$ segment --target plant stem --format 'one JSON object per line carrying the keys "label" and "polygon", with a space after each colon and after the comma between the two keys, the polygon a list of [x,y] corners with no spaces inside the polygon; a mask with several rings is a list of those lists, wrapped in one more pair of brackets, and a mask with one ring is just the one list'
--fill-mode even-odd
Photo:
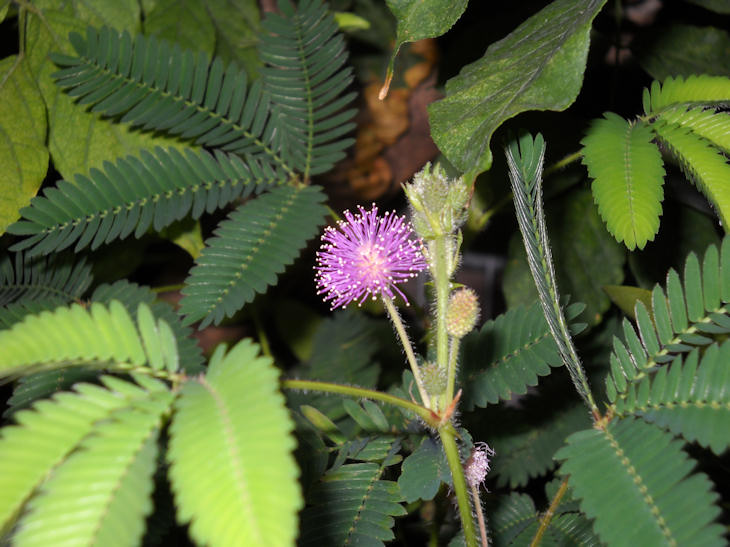
{"label": "plant stem", "polygon": [[544,534],[562,498],[566,492],[568,487],[568,480],[567,476],[562,482],[556,494],[547,510],[540,520],[540,525],[529,547],[535,547],[539,545]]}
{"label": "plant stem", "polygon": [[438,428],[443,447],[452,476],[454,492],[456,497],[467,547],[477,547],[478,544],[472,516],[468,490],[459,453],[455,438],[455,430],[450,422]]}
{"label": "plant stem", "polygon": [[482,545],[482,547],[489,547],[489,541],[484,517],[477,485],[472,484],[470,487],[475,510],[478,521],[479,529]]}
{"label": "plant stem", "polygon": [[427,408],[431,408],[430,398],[423,385],[420,372],[418,366],[411,344],[399,315],[391,299],[383,295],[382,300],[387,311],[394,325],[406,354],[409,363],[422,401]]}
{"label": "plant stem", "polygon": [[455,386],[456,365],[457,365],[460,343],[460,339],[456,337],[452,337],[450,351],[447,376],[446,401],[446,406],[452,402]]}
{"label": "plant stem", "polygon": [[438,427],[439,421],[439,417],[435,415],[427,408],[402,398],[375,390],[326,382],[306,380],[287,379],[282,381],[282,388],[287,389],[309,390],[332,393],[337,393],[359,398],[364,398],[382,401],[406,409],[415,413],[426,422],[429,426],[434,428]]}
{"label": "plant stem", "polygon": [[[448,336],[446,322],[446,317],[450,285],[449,274],[447,266],[447,255],[448,251],[446,243],[447,235],[437,235],[430,245],[431,271],[436,293],[436,358],[438,367],[444,370],[448,370]],[[447,408],[454,394],[447,391],[441,399],[441,409]],[[447,375],[447,385],[453,385],[453,379]]]}

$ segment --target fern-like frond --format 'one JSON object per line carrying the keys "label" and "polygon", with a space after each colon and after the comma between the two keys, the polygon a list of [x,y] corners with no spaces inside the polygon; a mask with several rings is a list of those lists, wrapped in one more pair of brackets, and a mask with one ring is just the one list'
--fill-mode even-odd
{"label": "fern-like frond", "polygon": [[[563,364],[560,353],[546,321],[541,311],[540,303],[536,302],[531,308],[513,308],[495,319],[487,321],[480,330],[468,334],[463,340],[460,386],[463,391],[463,403],[468,410],[497,403],[500,399],[508,400],[515,394],[524,394],[529,386],[537,385],[539,376],[547,376],[551,371],[551,367],[557,367]],[[583,308],[583,304],[573,304],[565,311],[569,320],[575,319]]]}
{"label": "fern-like frond", "polygon": [[718,106],[730,104],[730,78],[721,76],[699,75],[692,75],[686,78],[680,76],[667,78],[663,83],[652,81],[651,90],[645,89],[643,96],[643,106],[646,114],[656,114],[669,107],[675,107],[680,105],[691,106],[713,105]]}
{"label": "fern-like frond", "polygon": [[606,379],[606,389],[609,400],[613,402],[625,397],[629,387],[655,371],[659,365],[672,360],[674,354],[690,351],[696,346],[705,346],[713,341],[713,335],[730,333],[730,279],[730,236],[722,241],[721,253],[714,245],[708,247],[704,256],[702,266],[694,252],[686,259],[683,282],[673,269],[667,274],[666,291],[657,285],[652,292],[652,309],[651,314],[642,302],[637,302],[635,307],[636,329],[625,319],[623,325],[624,341],[614,338],[610,362],[611,372]]}
{"label": "fern-like frond", "polygon": [[138,285],[125,280],[120,280],[110,284],[103,284],[98,286],[89,298],[93,302],[98,302],[109,305],[112,300],[117,300],[123,304],[129,313],[133,314],[141,303],[148,305],[154,317],[167,323],[171,328],[177,341],[180,369],[190,375],[199,373],[203,371],[203,360],[202,350],[193,336],[193,328],[183,325],[179,316],[168,302],[157,299],[156,294],[148,287]]}
{"label": "fern-like frond", "polygon": [[691,130],[694,134],[703,138],[722,150],[726,154],[730,154],[730,113],[726,112],[716,112],[711,109],[704,109],[700,107],[687,110],[686,108],[667,109],[662,112],[659,118],[671,124],[685,127]]}
{"label": "fern-like frond", "polygon": [[259,48],[261,59],[269,65],[262,69],[265,89],[270,92],[273,106],[273,115],[280,130],[274,140],[286,156],[305,177],[329,171],[336,162],[344,157],[344,149],[353,144],[354,138],[341,138],[354,128],[353,118],[355,109],[344,109],[355,97],[355,93],[341,94],[353,80],[352,71],[349,67],[343,68],[347,55],[343,37],[338,31],[337,23],[321,0],[304,0],[296,8],[287,0],[279,3],[282,15],[271,13],[261,24],[268,33],[262,36]]}
{"label": "fern-like frond", "polygon": [[[116,412],[135,405],[135,401],[149,401],[150,392],[168,391],[164,384],[147,379],[143,388],[104,376],[101,381],[109,388],[87,384],[76,384],[72,393],[64,392],[55,395],[52,399],[38,402],[31,409],[18,411],[14,416],[17,425],[8,426],[0,430],[0,467],[3,471],[0,475],[0,530],[7,530],[24,503],[42,481],[78,447],[79,443],[94,431],[95,427]],[[90,484],[84,480],[79,486]]]}
{"label": "fern-like frond", "polygon": [[[32,258],[27,254],[17,253],[13,255],[4,255],[0,261],[0,306],[5,307],[15,304],[25,305],[34,302],[39,302],[43,309],[48,309],[42,302],[62,304],[73,301],[81,297],[92,283],[91,265],[87,263],[83,257],[76,259],[64,255],[47,258]],[[16,308],[15,313],[8,309],[8,313],[22,316],[21,308]],[[4,320],[5,310],[0,310],[0,321],[9,324]]]}
{"label": "fern-like frond", "polygon": [[575,388],[594,413],[598,415],[598,409],[595,403],[579,358],[573,344],[567,321],[561,306],[543,208],[542,191],[542,169],[544,160],[545,146],[543,137],[539,134],[533,139],[531,135],[526,134],[510,143],[505,150],[518,223],[526,251],[529,267],[536,286],[542,309],[551,333],[556,343],[562,360],[568,370]]}
{"label": "fern-like frond", "polygon": [[[163,416],[170,408],[175,395],[166,388],[158,386],[156,391],[131,402],[128,407],[115,410],[103,421],[97,423],[90,434],[81,441],[78,447],[51,475],[28,505],[28,514],[23,517],[13,540],[17,546],[41,546],[74,542],[90,545],[138,545],[145,529],[145,519],[152,511],[151,499],[154,472],[157,466],[157,439]],[[140,388],[119,380],[108,378],[106,382],[109,387],[134,392]]]}
{"label": "fern-like frond", "polygon": [[169,326],[162,320],[155,321],[148,306],[141,304],[137,311],[138,330],[129,313],[119,301],[112,301],[108,307],[94,302],[88,310],[77,304],[29,316],[11,328],[0,332],[0,377],[33,373],[43,369],[63,368],[69,366],[111,367],[125,369],[147,365],[158,370],[176,371],[179,360],[175,337]]}
{"label": "fern-like frond", "polygon": [[284,176],[275,172],[266,164],[251,160],[246,164],[236,156],[216,151],[214,156],[204,151],[165,149],[157,148],[153,154],[143,149],[139,158],[132,156],[104,164],[104,170],[92,169],[88,177],[77,174],[74,183],[61,180],[56,187],[44,190],[44,195],[34,197],[29,206],[21,209],[22,219],[9,227],[8,231],[13,234],[31,236],[13,245],[12,250],[30,249],[29,254],[46,254],[75,245],[75,253],[89,245],[93,249],[117,239],[123,239],[133,233],[138,239],[151,227],[158,231],[189,214],[196,219],[206,212],[211,212],[237,199],[259,192],[285,180]]}
{"label": "fern-like frond", "polygon": [[100,375],[100,370],[92,368],[78,366],[55,370],[48,370],[24,376],[18,379],[11,396],[7,401],[8,408],[3,415],[6,416],[31,405],[35,401],[48,397],[57,392],[68,390],[71,386],[82,381],[91,382]]}
{"label": "fern-like frond", "polygon": [[219,57],[211,61],[205,52],[194,53],[152,36],[137,35],[133,38],[126,32],[120,33],[105,26],[98,30],[89,25],[85,37],[73,32],[68,37],[78,56],[53,55],[53,60],[64,69],[54,75],[58,84],[80,103],[92,105],[91,111],[110,116],[121,116],[121,121],[149,130],[162,131],[188,139],[195,139],[196,144],[218,148],[241,155],[255,156],[291,173],[291,169],[268,144],[277,129],[269,115],[269,98],[259,79],[249,86],[246,74],[233,63],[226,66]]}
{"label": "fern-like frond", "polygon": [[490,515],[489,524],[489,528],[493,535],[495,545],[512,545],[517,537],[521,535],[527,528],[534,524],[536,513],[536,508],[532,499],[529,495],[515,492],[498,500],[498,508]]}
{"label": "fern-like frond", "polygon": [[222,545],[237,544],[255,546],[293,544],[297,531],[297,514],[302,504],[300,489],[297,481],[298,472],[292,453],[296,445],[292,435],[293,425],[278,389],[278,371],[268,358],[259,356],[258,346],[245,339],[226,354],[221,345],[211,358],[206,376],[192,378],[183,385],[171,426],[168,455],[171,482],[181,523],[190,522],[190,533],[193,539],[201,544]]}
{"label": "fern-like frond", "polygon": [[406,515],[405,508],[401,505],[402,497],[397,483],[381,479],[386,465],[369,462],[345,464],[325,474],[317,485],[312,488],[311,494],[314,504],[303,511],[301,536],[299,544],[303,546],[344,545],[355,545],[364,544],[376,546],[394,538],[391,528],[394,523],[392,516]]}
{"label": "fern-like frond", "polygon": [[556,454],[557,459],[562,460],[561,473],[568,476],[576,498],[581,498],[580,507],[591,518],[595,518],[594,528],[604,543],[620,546],[653,545],[724,545],[722,526],[711,523],[721,511],[715,503],[717,497],[711,490],[711,483],[703,473],[689,474],[694,464],[681,449],[682,443],[657,427],[631,418],[613,421],[603,429],[584,430],[571,436],[567,445]]}
{"label": "fern-like frond", "polygon": [[708,141],[693,133],[689,128],[665,122],[660,119],[652,125],[654,130],[661,141],[678,161],[682,169],[689,179],[692,180],[714,206],[724,226],[728,226],[730,221],[730,193],[727,182],[730,178],[730,167],[725,156]]}
{"label": "fern-like frond", "polygon": [[323,204],[325,197],[318,186],[300,187],[285,186],[276,189],[241,206],[219,225],[214,236],[206,242],[206,246],[187,278],[179,313],[186,316],[186,323],[202,320],[200,329],[211,323],[218,324],[226,316],[231,316],[245,304],[252,301],[256,293],[263,293],[269,286],[274,284],[279,273],[294,260],[309,238],[315,235],[322,224],[327,211]]}
{"label": "fern-like frond", "polygon": [[652,142],[653,136],[650,127],[639,121],[632,124],[615,114],[609,112],[604,114],[604,118],[593,122],[585,138],[581,141],[583,160],[593,181],[592,192],[599,211],[609,231],[619,242],[623,242],[631,250],[637,247],[642,250],[647,242],[653,239],[659,228],[659,220],[662,210],[664,169],[659,148]]}
{"label": "fern-like frond", "polygon": [[496,476],[498,486],[508,485],[512,488],[526,486],[529,480],[545,474],[555,466],[553,455],[562,446],[567,436],[590,425],[589,415],[583,405],[577,404],[555,411],[546,411],[543,406],[536,410],[528,398],[522,410],[502,409],[495,429],[499,430],[490,436],[490,444],[499,456],[494,460],[490,477]]}
{"label": "fern-like frond", "polygon": [[698,365],[698,350],[693,350],[684,361],[680,355],[671,365],[659,368],[654,376],[645,376],[639,382],[631,384],[626,392],[616,402],[616,412],[620,415],[637,415],[647,421],[668,429],[691,442],[696,441],[702,446],[709,447],[719,456],[730,446],[730,392],[727,388],[730,366],[730,342],[725,342],[720,346],[713,344],[706,349]]}

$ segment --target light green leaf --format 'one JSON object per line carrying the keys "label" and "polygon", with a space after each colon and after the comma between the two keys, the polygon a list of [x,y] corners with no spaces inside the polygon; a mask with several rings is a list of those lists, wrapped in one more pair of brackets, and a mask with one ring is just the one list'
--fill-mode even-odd
{"label": "light green leaf", "polygon": [[730,51],[730,36],[726,31],[713,27],[699,27],[690,25],[674,24],[657,32],[657,39],[652,41],[650,45],[639,49],[637,57],[640,64],[653,78],[662,81],[671,76],[689,76],[693,74],[706,74],[724,76],[730,76],[730,66],[727,62]]}
{"label": "light green leaf", "polygon": [[[109,25],[120,30],[126,29],[133,33],[140,30],[140,6],[137,0],[94,1],[84,0],[33,0],[33,6],[40,11],[56,11],[65,15],[74,20],[95,26]],[[56,38],[65,39],[67,32]]]}
{"label": "light green leaf", "polygon": [[256,76],[261,65],[256,50],[256,46],[258,42],[257,35],[260,31],[260,17],[257,0],[208,0],[203,3],[216,32],[216,42],[215,55],[220,56],[224,62],[234,61],[245,69],[252,78]]}
{"label": "light green leaf", "polygon": [[200,255],[205,247],[202,235],[202,231],[200,221],[189,217],[174,223],[161,231],[159,235],[164,238],[168,239],[185,251],[194,259],[198,259]]}
{"label": "light green leaf", "polygon": [[393,75],[394,62],[401,46],[407,42],[412,42],[423,39],[437,37],[447,32],[456,22],[460,18],[467,6],[467,0],[386,0],[387,5],[398,21],[397,26],[396,41],[389,64],[386,79],[386,83],[381,94],[386,92]]}
{"label": "light green leaf", "polygon": [[19,209],[29,204],[31,198],[35,195],[47,172],[49,155],[45,142],[47,131],[45,106],[42,97],[29,69],[27,59],[11,56],[0,61],[0,235],[4,232],[7,226],[19,218]]}
{"label": "light green leaf", "polygon": [[452,164],[462,171],[476,173],[489,169],[493,161],[489,145],[492,134],[506,120],[526,110],[563,110],[573,103],[581,87],[588,51],[591,22],[606,0],[557,0],[527,20],[505,38],[491,45],[481,59],[463,68],[460,73],[446,83],[446,98],[429,106],[431,128],[434,141]]}
{"label": "light green leaf", "polygon": [[581,142],[584,163],[593,179],[592,188],[594,199],[610,233],[630,250],[643,249],[648,241],[653,240],[659,228],[663,196],[664,168],[659,148],[652,142],[653,134],[650,127],[639,121],[632,124],[615,114],[607,112],[604,117],[593,122],[586,136]]}
{"label": "light green leaf", "polygon": [[201,50],[213,55],[215,44],[215,29],[206,9],[205,3],[197,0],[158,0],[150,11],[145,13],[144,30],[145,35],[153,35],[186,48],[190,48],[197,51]]}
{"label": "light green leaf", "polygon": [[[55,84],[51,75],[59,69],[48,57],[49,52],[73,53],[67,37],[71,30],[85,35],[87,22],[106,23],[119,29],[125,29],[135,32],[139,26],[130,16],[121,16],[126,12],[120,11],[119,19],[106,20],[112,16],[101,17],[81,9],[77,15],[59,11],[47,10],[42,12],[43,22],[36,16],[30,14],[26,37],[28,60],[32,72],[37,81],[48,109],[49,134],[48,143],[54,166],[66,180],[72,180],[75,173],[88,174],[90,167],[101,168],[104,160],[110,160],[128,155],[137,155],[142,148],[152,149],[156,146],[182,146],[180,141],[130,129],[127,125],[118,124],[97,114],[89,113],[85,107],[79,106]],[[103,2],[104,6],[116,6],[117,2]]]}
{"label": "light green leaf", "polygon": [[[610,307],[610,300],[601,287],[605,285],[620,284],[624,278],[623,266],[626,258],[625,250],[606,230],[592,201],[590,192],[580,191],[546,207],[547,230],[550,237],[560,292],[575,301],[585,303],[586,307],[583,316],[590,324],[600,323],[603,313]],[[503,285],[508,307],[531,304],[538,297],[527,263],[521,238],[517,234],[510,243]]]}
{"label": "light green leaf", "polygon": [[278,390],[278,372],[269,358],[259,356],[259,348],[249,340],[243,340],[228,353],[220,346],[211,358],[206,376],[191,379],[183,385],[171,426],[168,456],[171,482],[176,501],[178,520],[182,523],[190,522],[190,534],[197,543],[214,545],[281,546],[293,544],[297,533],[297,514],[303,503],[298,480],[298,471],[293,455],[296,442],[292,436],[293,424],[286,410],[283,397]]}
{"label": "light green leaf", "polygon": [[7,15],[10,4],[10,0],[3,0],[0,4],[0,23],[4,20]]}
{"label": "light green leaf", "polygon": [[83,440],[78,448],[54,471],[37,496],[29,502],[29,515],[23,518],[17,534],[13,537],[13,544],[22,547],[54,545],[139,545],[145,528],[145,519],[152,511],[153,475],[157,466],[157,442],[162,416],[168,409],[174,397],[170,391],[158,389],[156,393],[151,393],[137,404],[112,413],[107,420],[99,421],[90,435]]}

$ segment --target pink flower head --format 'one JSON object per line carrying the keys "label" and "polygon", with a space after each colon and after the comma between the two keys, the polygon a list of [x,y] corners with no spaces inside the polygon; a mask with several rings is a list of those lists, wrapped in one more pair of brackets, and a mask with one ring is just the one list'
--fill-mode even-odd
{"label": "pink flower head", "polygon": [[379,295],[394,299],[397,293],[407,300],[396,285],[414,277],[427,267],[421,240],[412,238],[412,227],[404,218],[392,212],[379,217],[374,203],[369,212],[359,205],[359,214],[354,215],[348,211],[344,211],[345,221],[340,221],[336,227],[327,227],[322,237],[322,246],[317,254],[316,279],[318,294],[325,294],[324,301],[332,301],[331,309],[345,307],[353,301],[358,301],[358,306],[370,295],[374,299]]}
{"label": "pink flower head", "polygon": [[494,456],[495,452],[484,441],[475,443],[471,454],[464,467],[465,478],[468,484],[477,488],[484,483],[487,474],[490,470],[490,465],[489,458]]}

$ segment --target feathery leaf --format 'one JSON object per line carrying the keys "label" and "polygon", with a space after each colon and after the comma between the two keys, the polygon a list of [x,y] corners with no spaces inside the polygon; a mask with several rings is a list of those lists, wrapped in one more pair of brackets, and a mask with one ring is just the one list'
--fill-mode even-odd
{"label": "feathery leaf", "polygon": [[717,497],[711,490],[711,483],[703,473],[689,474],[695,464],[681,450],[681,443],[659,428],[634,419],[613,420],[605,429],[591,429],[576,433],[567,440],[568,444],[555,455],[557,459],[562,460],[561,473],[568,476],[576,497],[581,499],[580,506],[587,516],[595,519],[594,528],[604,542],[618,546],[651,545],[724,545],[722,526],[712,523],[721,510],[714,503]]}
{"label": "feathery leaf", "polygon": [[[54,468],[63,463],[85,438],[95,431],[97,424],[102,423],[115,413],[149,400],[151,392],[168,391],[164,384],[147,379],[145,389],[110,377],[103,377],[102,381],[107,387],[85,384],[76,384],[73,392],[61,392],[51,399],[38,402],[31,409],[18,411],[13,417],[18,424],[0,429],[0,467],[4,470],[0,475],[0,529],[6,529],[25,501]],[[81,482],[82,486],[89,483]]]}
{"label": "feathery leaf", "polygon": [[258,355],[258,346],[245,339],[226,354],[221,345],[211,358],[205,377],[192,378],[183,385],[171,427],[168,455],[171,482],[181,523],[189,522],[192,539],[202,544],[288,545],[293,543],[297,528],[297,513],[302,503],[297,477],[298,471],[292,454],[296,444],[292,434],[293,427],[277,385],[278,372],[269,359]]}
{"label": "feathery leaf", "polygon": [[561,305],[543,211],[542,190],[542,171],[545,149],[544,138],[539,133],[534,139],[528,133],[517,140],[513,140],[505,150],[518,223],[525,247],[529,266],[533,277],[548,326],[577,391],[594,413],[598,412],[579,358],[575,349]]}
{"label": "feathery leaf", "polygon": [[194,218],[222,207],[234,200],[256,193],[285,180],[284,175],[275,172],[266,164],[250,159],[246,164],[236,156],[216,151],[215,156],[203,151],[185,150],[184,154],[174,149],[157,148],[153,153],[143,150],[139,158],[132,156],[104,164],[104,172],[93,168],[88,177],[77,175],[74,183],[61,180],[56,187],[44,190],[44,195],[33,198],[30,205],[20,211],[24,218],[7,228],[10,233],[31,236],[15,244],[13,250],[30,249],[29,255],[46,254],[64,249],[75,244],[75,253],[90,245],[92,250],[116,239],[124,239],[133,233],[138,239],[151,227],[158,231],[189,214]]}
{"label": "feathery leaf", "polygon": [[[541,310],[540,303],[536,302],[531,308],[513,308],[495,319],[487,321],[480,330],[468,334],[463,340],[460,385],[462,389],[465,408],[469,410],[497,403],[500,399],[508,400],[515,394],[524,394],[529,386],[537,385],[539,376],[549,375],[551,367],[557,367],[563,364],[560,353]],[[583,309],[582,304],[573,304],[566,310],[569,321],[575,319]]]}
{"label": "feathery leaf", "polygon": [[716,455],[722,454],[730,444],[730,392],[727,388],[730,366],[730,342],[726,342],[720,346],[713,344],[708,347],[698,365],[698,351],[694,350],[683,360],[679,355],[671,365],[659,368],[655,375],[643,377],[638,383],[632,383],[616,402],[617,415],[636,415],[648,422],[656,424],[680,435],[690,442],[697,441],[700,445],[711,448]]}
{"label": "feathery leaf", "polygon": [[[29,514],[23,518],[12,543],[19,546],[41,546],[68,542],[104,545],[137,545],[143,535],[146,517],[152,512],[151,497],[154,471],[157,465],[157,439],[163,414],[167,412],[173,400],[173,393],[158,385],[156,391],[131,402],[128,407],[115,410],[107,419],[96,424],[92,432],[79,443],[78,447],[52,474],[42,486],[38,495],[29,501]],[[106,382],[112,389],[115,385],[134,391],[140,388],[119,380],[107,378]]]}
{"label": "feathery leaf", "polygon": [[714,206],[723,225],[730,226],[730,192],[727,188],[727,182],[730,178],[730,167],[727,162],[727,158],[707,141],[693,133],[690,128],[668,123],[660,118],[653,126],[654,131],[662,142],[678,160],[682,169],[689,179],[693,181]]}
{"label": "feathery leaf", "polygon": [[284,271],[285,266],[293,262],[308,239],[315,235],[327,212],[324,206],[325,197],[318,186],[298,187],[285,186],[276,189],[241,206],[219,225],[214,237],[206,241],[206,246],[187,278],[179,313],[186,316],[186,323],[202,320],[200,329],[212,323],[219,324],[224,317],[230,317],[258,293],[262,293],[275,282],[278,274]]}
{"label": "feathery leaf", "polygon": [[651,90],[645,89],[643,96],[643,106],[646,114],[656,114],[669,107],[675,107],[680,105],[691,106],[714,105],[721,105],[730,103],[730,78],[721,76],[697,75],[692,75],[686,78],[680,76],[667,78],[663,83],[652,81]]}
{"label": "feathery leaf", "polygon": [[264,91],[260,79],[249,86],[247,75],[232,62],[226,67],[220,58],[211,59],[203,52],[194,53],[152,36],[137,35],[133,38],[126,32],[120,33],[105,26],[98,30],[89,25],[85,37],[73,32],[68,36],[78,56],[53,55],[52,59],[63,69],[54,75],[58,84],[83,105],[92,104],[91,111],[110,116],[122,115],[121,120],[146,130],[164,131],[209,147],[217,147],[229,152],[261,158],[291,173],[289,168],[269,143],[276,130],[274,119],[270,117],[268,93]]}
{"label": "feathery leaf", "polygon": [[271,12],[261,25],[269,33],[262,36],[259,48],[261,59],[268,64],[262,71],[265,89],[270,93],[273,106],[272,119],[276,121],[278,131],[273,139],[283,156],[301,171],[305,180],[310,176],[328,171],[339,160],[345,156],[344,150],[355,141],[351,138],[341,138],[356,126],[351,121],[356,111],[344,109],[355,97],[356,93],[341,94],[353,80],[351,67],[343,68],[347,55],[343,37],[338,31],[337,23],[321,0],[301,1],[295,9],[289,1],[279,3],[283,16]]}
{"label": "feathery leaf", "polygon": [[660,152],[652,141],[653,135],[650,128],[642,122],[631,124],[615,114],[607,112],[603,118],[593,122],[582,144],[583,163],[587,165],[589,174],[593,179],[592,192],[600,213],[609,231],[619,242],[623,242],[631,250],[637,247],[643,249],[647,241],[653,240],[659,228],[659,219],[662,209],[664,171]]}
{"label": "feathery leaf", "polygon": [[[112,365],[116,368],[129,369],[151,363],[150,347],[143,346],[143,340],[128,311],[117,301],[112,301],[107,307],[99,303],[93,303],[88,310],[77,304],[29,316],[11,328],[0,332],[0,377],[36,372],[40,369],[59,368],[84,365],[103,368]],[[158,340],[162,335],[157,332],[151,332],[140,325],[144,338]],[[162,364],[168,366],[169,356],[162,360]],[[140,308],[147,308],[146,304],[140,304]]]}

